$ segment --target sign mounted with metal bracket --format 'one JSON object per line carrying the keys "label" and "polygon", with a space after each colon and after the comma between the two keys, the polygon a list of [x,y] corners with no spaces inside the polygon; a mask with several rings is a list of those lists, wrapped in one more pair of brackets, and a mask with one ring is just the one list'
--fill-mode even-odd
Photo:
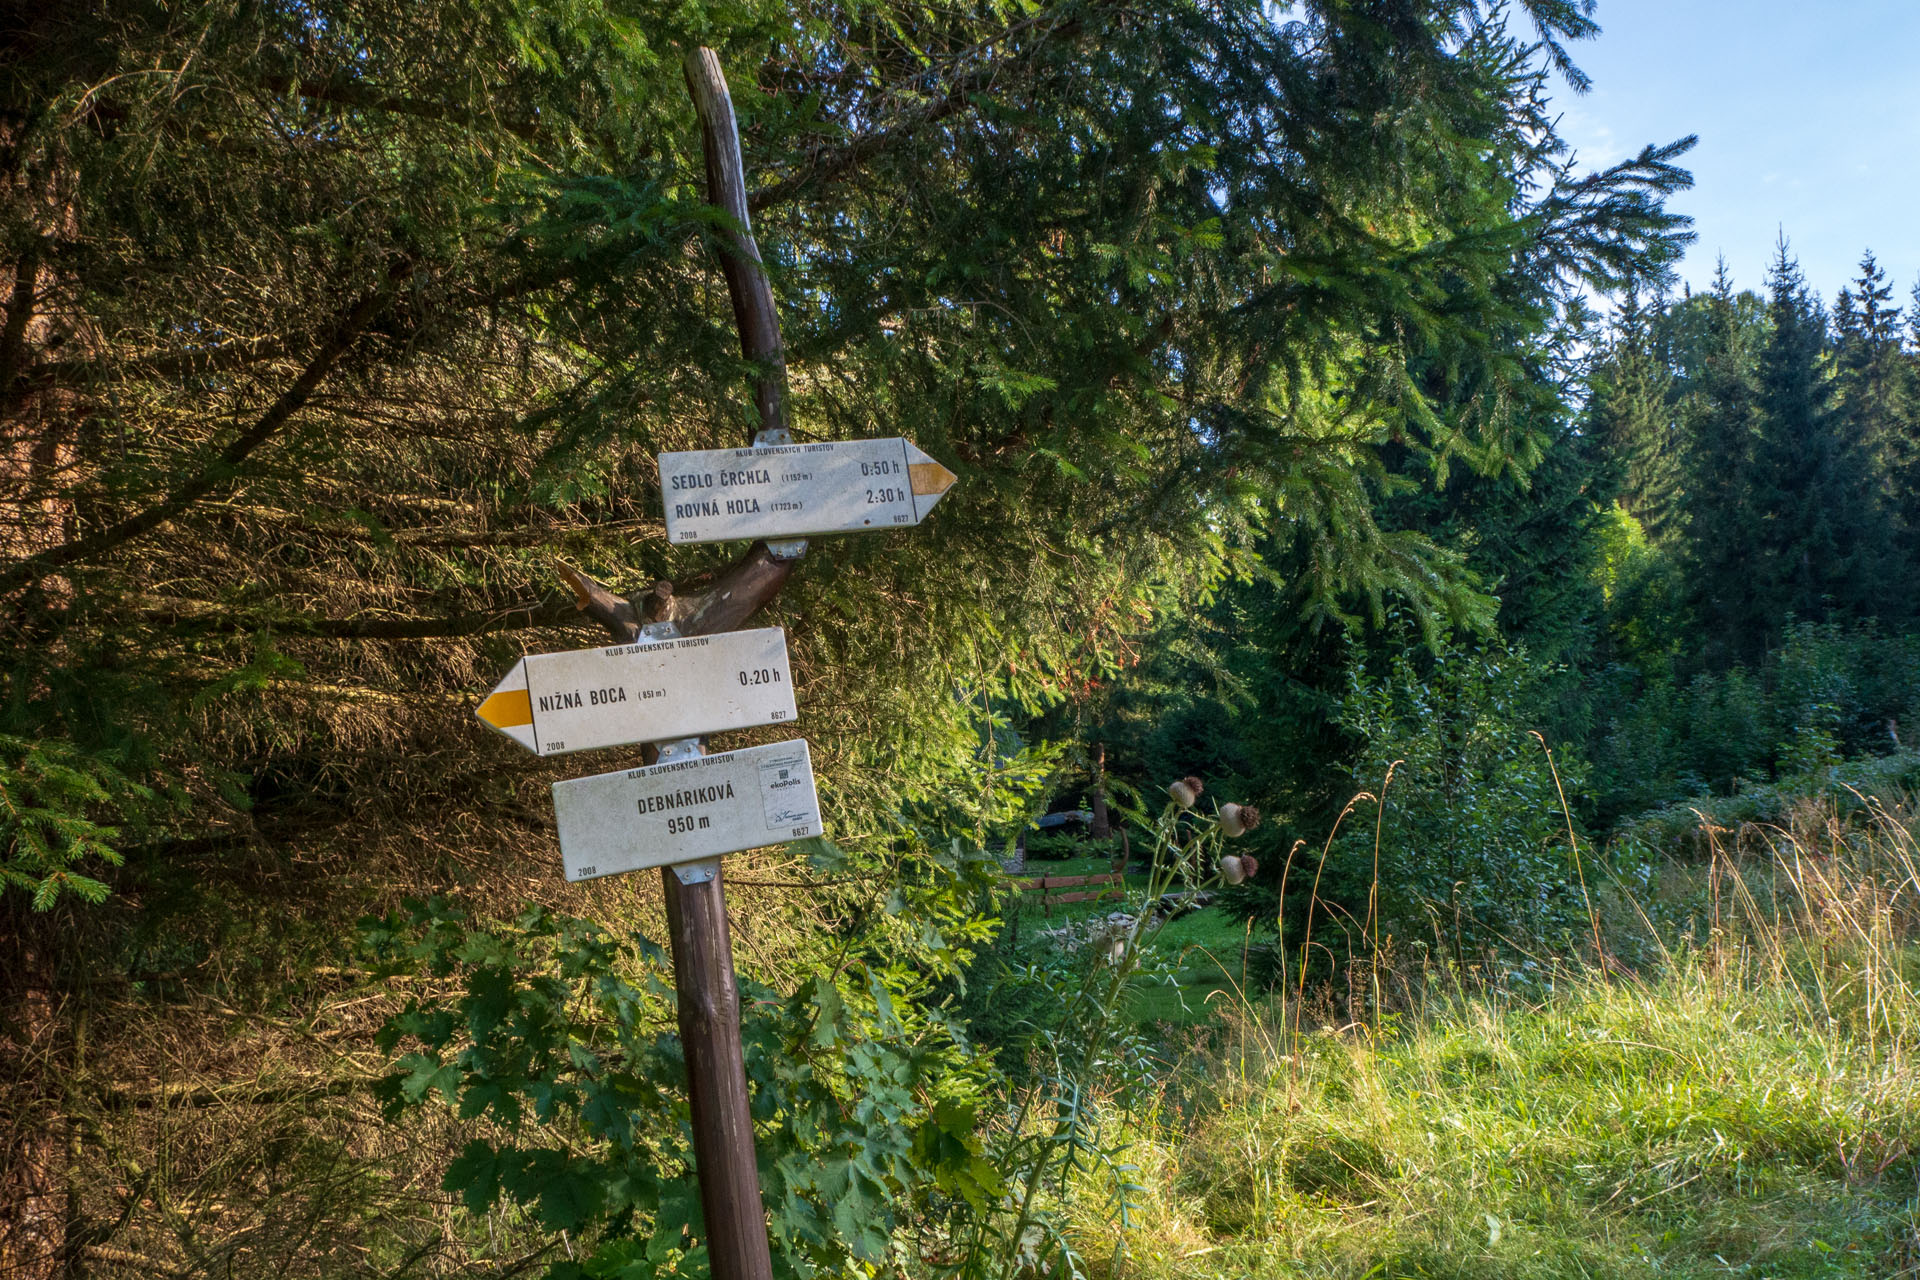
{"label": "sign mounted with metal bracket", "polygon": [[797,710],[783,628],[774,627],[524,657],[479,706],[475,714],[485,723],[541,756],[672,739],[794,721]]}
{"label": "sign mounted with metal bracket", "polygon": [[566,878],[572,881],[679,863],[820,835],[822,829],[808,746],[802,739],[707,755],[692,755],[647,767],[558,782],[551,787]]}
{"label": "sign mounted with metal bracket", "polygon": [[664,453],[657,456],[669,541],[675,544],[754,539],[787,539],[905,527],[919,524],[957,479],[952,472],[904,438],[757,446],[743,449]]}

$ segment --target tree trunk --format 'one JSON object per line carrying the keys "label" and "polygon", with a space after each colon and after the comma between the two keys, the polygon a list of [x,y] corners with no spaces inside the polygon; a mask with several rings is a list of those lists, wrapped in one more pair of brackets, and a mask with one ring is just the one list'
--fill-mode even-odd
{"label": "tree trunk", "polygon": [[[64,356],[86,349],[93,334],[84,316],[61,313],[65,297],[51,245],[78,237],[72,168],[57,150],[36,145],[27,123],[15,118],[0,123],[0,154],[10,159],[0,178],[5,222],[32,230],[17,253],[0,260],[0,404],[0,551],[0,562],[23,559],[72,540],[75,510],[68,494],[77,462],[76,444],[86,407],[71,391],[39,390],[13,395],[56,345]],[[77,1171],[71,1147],[73,1129],[57,1122],[58,1077],[66,1056],[57,933],[47,915],[29,911],[19,890],[0,889],[13,900],[0,904],[0,934],[8,943],[0,953],[0,1276],[10,1280],[47,1280],[76,1273],[77,1254],[70,1228],[79,1205],[69,1183]],[[72,590],[63,578],[47,578],[29,607],[65,603]]]}
{"label": "tree trunk", "polygon": [[12,923],[22,924],[4,958],[10,979],[0,993],[0,1108],[6,1114],[5,1129],[0,1131],[0,1275],[12,1280],[54,1280],[62,1274],[67,1256],[68,1197],[65,1190],[67,1153],[51,1107],[54,1068],[60,1057],[61,1020],[54,995],[51,958],[32,935],[44,933],[15,906]]}
{"label": "tree trunk", "polygon": [[[33,372],[56,343],[68,357],[86,346],[90,330],[83,316],[60,314],[63,292],[49,246],[78,236],[71,176],[60,157],[34,148],[21,123],[0,124],[0,152],[18,156],[14,169],[0,176],[0,198],[6,202],[6,221],[32,228],[33,234],[17,255],[0,262],[0,393],[7,407],[0,419],[0,560],[18,560],[59,547],[73,538],[74,507],[68,494],[77,460],[76,443],[83,407],[71,392],[43,389],[15,391],[32,383]],[[64,600],[69,590],[63,579],[48,579],[42,585],[55,598]]]}
{"label": "tree trunk", "polygon": [[1108,840],[1112,835],[1105,789],[1105,751],[1104,742],[1094,742],[1091,752],[1091,804],[1092,818],[1089,831],[1093,839]]}

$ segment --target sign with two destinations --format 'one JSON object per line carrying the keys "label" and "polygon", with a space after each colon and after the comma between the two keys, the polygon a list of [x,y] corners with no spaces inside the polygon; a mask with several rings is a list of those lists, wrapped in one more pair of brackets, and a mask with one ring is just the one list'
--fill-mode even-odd
{"label": "sign with two destinations", "polygon": [[482,721],[541,756],[644,742],[654,742],[793,721],[797,709],[783,628],[774,627],[523,657],[475,712]]}
{"label": "sign with two destinations", "polygon": [[669,541],[675,544],[750,539],[788,539],[918,525],[957,479],[953,473],[904,438],[884,438],[660,454],[658,461]]}
{"label": "sign with two destinations", "polygon": [[679,863],[823,834],[807,742],[794,740],[555,783],[553,796],[566,879],[573,881]]}

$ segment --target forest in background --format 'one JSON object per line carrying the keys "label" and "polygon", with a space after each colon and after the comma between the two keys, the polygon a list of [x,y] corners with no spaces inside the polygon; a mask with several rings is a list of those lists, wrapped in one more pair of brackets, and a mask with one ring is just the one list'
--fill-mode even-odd
{"label": "forest in background", "polygon": [[[1291,929],[1341,929],[1349,944],[1290,971],[1300,990],[1345,981],[1410,936],[1470,963],[1531,950],[1608,963],[1570,852],[1633,866],[1690,849],[1657,815],[1679,801],[1758,804],[1901,764],[1913,696],[1914,346],[1873,268],[1823,312],[1783,252],[1765,292],[1670,296],[1687,138],[1592,172],[1566,154],[1546,85],[1597,26],[1581,0],[1318,0],[1300,5],[712,5],[322,2],[11,7],[0,73],[0,591],[7,637],[0,734],[0,1274],[694,1276],[705,1271],[657,883],[648,875],[572,887],[560,880],[547,786],[579,768],[529,759],[473,722],[471,706],[518,655],[597,644],[561,566],[648,599],[697,593],[731,553],[665,545],[654,454],[746,443],[757,377],[732,330],[681,53],[718,48],[740,113],[752,217],[780,309],[793,429],[802,440],[907,434],[960,476],[922,529],[818,542],[766,620],[787,630],[831,839],[728,859],[761,1168],[779,1275],[1031,1275],[1086,1252],[1073,1186],[1098,1165],[1122,1221],[1135,1187],[1113,1127],[1168,1081],[1166,1036],[1114,1015],[1124,986],[1162,962],[1038,963],[1009,936],[1002,857],[1032,818],[1104,789],[1156,885],[1220,877],[1216,800],[1259,804],[1258,874],[1222,899],[1284,976]],[[1188,773],[1207,781],[1197,810],[1163,809],[1159,788]],[[1357,998],[1366,1019],[1396,1017],[1381,989]],[[1343,828],[1357,790],[1389,800]]]}
{"label": "forest in background", "polygon": [[[1258,840],[1281,861],[1296,839],[1317,844],[1354,792],[1379,788],[1396,759],[1399,804],[1388,806],[1390,872],[1403,922],[1434,903],[1471,899],[1464,918],[1525,933],[1569,925],[1564,839],[1546,747],[1551,744],[1582,832],[1627,857],[1644,835],[1659,845],[1700,805],[1731,820],[1780,817],[1791,796],[1870,779],[1882,787],[1911,781],[1917,764],[1902,737],[1920,698],[1916,530],[1920,530],[1920,305],[1903,309],[1870,251],[1828,308],[1807,284],[1783,239],[1762,291],[1738,290],[1722,268],[1711,291],[1647,298],[1627,287],[1609,317],[1592,317],[1539,464],[1523,478],[1461,474],[1435,490],[1391,496],[1380,505],[1382,526],[1415,533],[1458,555],[1474,588],[1493,596],[1492,622],[1435,636],[1395,605],[1334,626],[1306,599],[1297,565],[1314,554],[1280,539],[1262,548],[1267,575],[1228,586],[1144,650],[1139,672],[1103,699],[1067,710],[1072,733],[1109,743],[1113,768],[1150,777],[1197,771],[1271,803],[1279,822]],[[1366,902],[1374,848],[1370,829],[1337,845],[1323,889],[1350,908]]]}

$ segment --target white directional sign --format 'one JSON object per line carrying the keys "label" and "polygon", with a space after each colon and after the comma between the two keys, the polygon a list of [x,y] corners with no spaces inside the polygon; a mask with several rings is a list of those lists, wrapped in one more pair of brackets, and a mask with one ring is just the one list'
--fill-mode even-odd
{"label": "white directional sign", "polygon": [[566,879],[573,881],[678,863],[822,834],[807,742],[795,740],[555,783],[553,795]]}
{"label": "white directional sign", "polygon": [[783,539],[911,526],[919,523],[957,479],[950,471],[904,438],[877,439],[660,454],[658,460],[669,541],[676,544],[749,539]]}
{"label": "white directional sign", "polygon": [[672,739],[793,721],[796,707],[783,629],[775,627],[525,657],[476,709],[479,719],[542,756],[611,746]]}

